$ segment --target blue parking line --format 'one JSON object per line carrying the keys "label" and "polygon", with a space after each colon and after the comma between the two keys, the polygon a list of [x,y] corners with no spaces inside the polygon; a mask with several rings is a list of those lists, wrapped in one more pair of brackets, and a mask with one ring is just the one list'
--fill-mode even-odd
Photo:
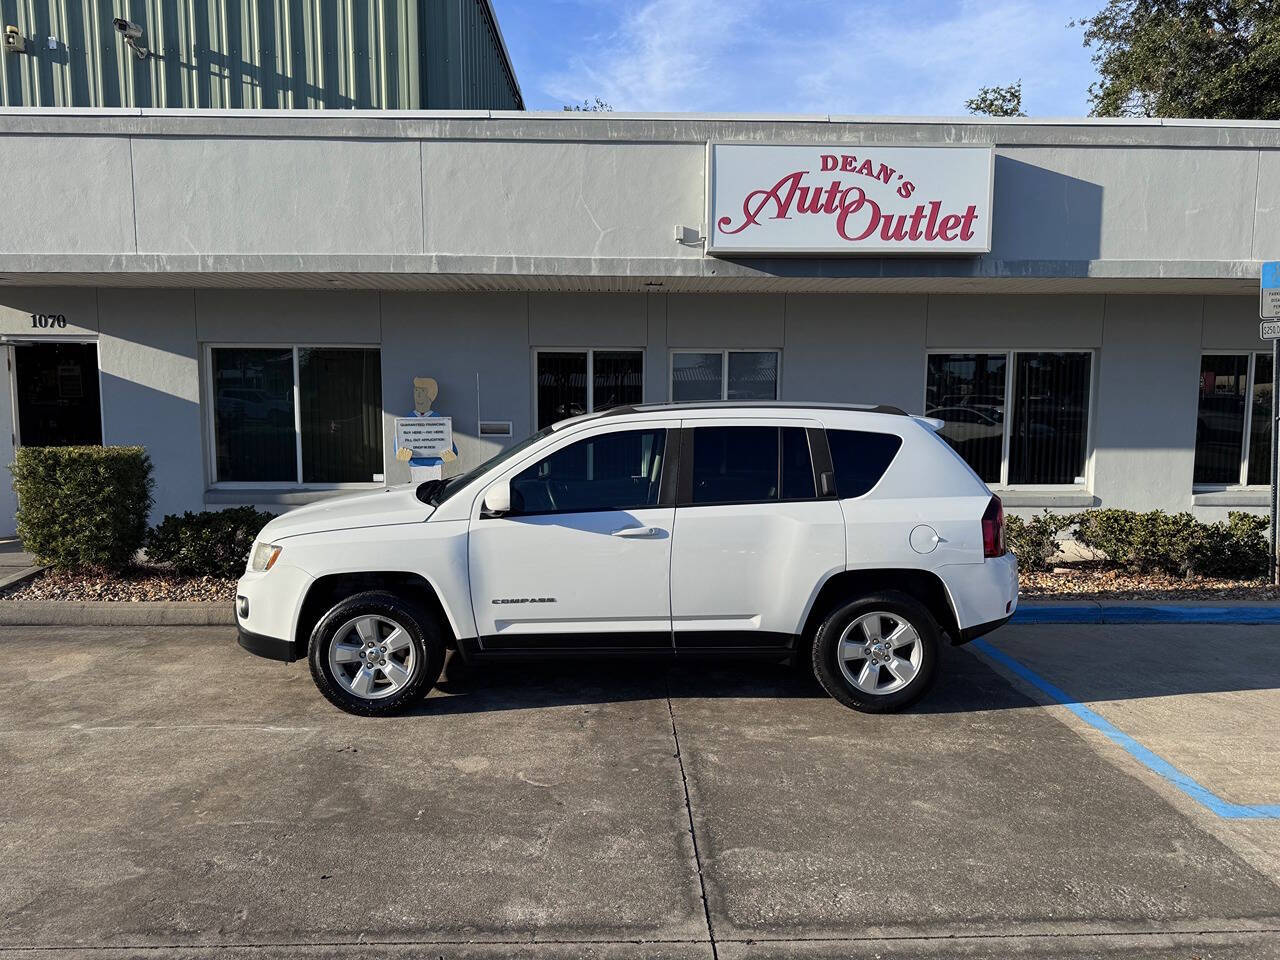
{"label": "blue parking line", "polygon": [[1242,805],[1226,801],[1123,732],[1097,713],[1084,705],[1010,656],[994,648],[986,640],[972,640],[972,646],[1031,684],[1068,709],[1079,718],[1101,732],[1145,767],[1163,777],[1185,794],[1219,817],[1226,819],[1280,819],[1280,804],[1268,805]]}
{"label": "blue parking line", "polygon": [[1280,624],[1280,604],[1214,606],[1201,604],[1149,604],[1137,605],[1115,604],[1085,601],[1068,604],[1036,603],[1019,605],[1010,622],[1024,624],[1102,623],[1265,624]]}

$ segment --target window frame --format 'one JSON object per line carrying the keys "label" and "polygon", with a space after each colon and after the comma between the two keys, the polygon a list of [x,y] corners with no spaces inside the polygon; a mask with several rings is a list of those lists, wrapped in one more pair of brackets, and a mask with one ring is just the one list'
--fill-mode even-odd
{"label": "window frame", "polygon": [[[683,404],[705,402],[727,402],[728,370],[728,358],[731,353],[773,353],[775,357],[775,402],[782,399],[782,364],[781,360],[782,348],[759,347],[717,348],[680,347],[668,349],[668,402]],[[719,401],[674,401],[674,359],[677,354],[717,354],[721,354],[721,389]]]}
{"label": "window frame", "polygon": [[[1062,492],[1087,492],[1091,489],[1094,458],[1094,438],[1098,391],[1097,384],[1098,348],[1058,346],[1033,347],[931,347],[926,349],[922,409],[928,411],[930,358],[935,355],[972,354],[1005,355],[1006,361],[1004,395],[1007,414],[1003,421],[1000,479],[989,484],[995,491]],[[1009,475],[1013,414],[1011,399],[1014,392],[1014,378],[1019,354],[1086,353],[1089,357],[1089,391],[1085,429],[1085,449],[1081,472],[1082,482],[1066,484],[1010,484]]]}
{"label": "window frame", "polygon": [[[1256,387],[1256,370],[1258,357],[1272,355],[1269,350],[1231,349],[1202,349],[1199,355],[1202,368],[1204,356],[1239,356],[1244,355],[1248,357],[1245,394],[1243,434],[1240,469],[1237,483],[1192,483],[1192,494],[1232,491],[1269,491],[1271,483],[1248,484],[1249,457],[1252,440],[1253,406],[1252,398]],[[1199,416],[1199,385],[1197,381],[1197,419]],[[1193,438],[1193,453],[1192,472],[1194,478],[1195,466],[1194,459],[1195,447]]]}
{"label": "window frame", "polygon": [[[202,343],[201,365],[203,374],[200,399],[204,412],[201,421],[205,436],[208,488],[223,490],[357,490],[380,489],[386,485],[386,410],[380,395],[380,422],[383,428],[382,445],[383,470],[380,475],[383,479],[364,482],[303,482],[302,477],[302,437],[299,366],[299,351],[307,349],[362,350],[378,351],[381,370],[381,345],[365,343],[326,343],[210,341]],[[216,417],[214,390],[213,352],[220,349],[290,350],[292,358],[295,465],[295,481],[228,481],[219,479],[217,473]]]}

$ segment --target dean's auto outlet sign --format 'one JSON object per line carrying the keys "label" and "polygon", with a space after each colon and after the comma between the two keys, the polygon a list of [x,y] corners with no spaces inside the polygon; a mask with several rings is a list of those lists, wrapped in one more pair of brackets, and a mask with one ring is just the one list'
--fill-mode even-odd
{"label": "dean's auto outlet sign", "polygon": [[724,144],[708,145],[707,183],[709,253],[725,256],[767,254],[824,255],[979,255],[990,251],[994,151],[988,147],[932,147]]}

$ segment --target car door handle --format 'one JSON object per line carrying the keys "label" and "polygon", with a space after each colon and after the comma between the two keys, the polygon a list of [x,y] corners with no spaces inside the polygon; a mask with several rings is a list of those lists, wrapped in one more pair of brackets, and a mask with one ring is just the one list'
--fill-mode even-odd
{"label": "car door handle", "polygon": [[616,537],[639,538],[648,538],[657,536],[662,533],[661,529],[653,526],[633,526],[620,528],[611,532],[611,535]]}

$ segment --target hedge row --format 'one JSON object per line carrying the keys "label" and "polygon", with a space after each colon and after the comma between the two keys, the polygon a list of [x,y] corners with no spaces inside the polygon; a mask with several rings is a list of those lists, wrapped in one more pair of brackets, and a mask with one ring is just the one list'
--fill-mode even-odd
{"label": "hedge row", "polygon": [[153,501],[152,464],[143,447],[21,447],[11,469],[18,498],[17,531],[26,549],[40,562],[65,570],[118,571],[133,564],[139,550],[145,547],[148,559],[183,574],[237,577],[243,572],[256,535],[274,515],[243,506],[222,511],[168,515],[150,531],[146,523]]}
{"label": "hedge row", "polygon": [[1143,513],[1112,508],[1066,515],[1047,512],[1027,519],[1009,516],[1005,525],[1006,541],[1024,570],[1039,571],[1049,569],[1060,554],[1060,535],[1066,531],[1095,558],[1113,568],[1136,574],[1162,573],[1180,576],[1192,575],[1228,579],[1253,580],[1268,576],[1270,569],[1267,517],[1233,511],[1226,522],[1201,523],[1188,513],[1168,514],[1158,511]]}

